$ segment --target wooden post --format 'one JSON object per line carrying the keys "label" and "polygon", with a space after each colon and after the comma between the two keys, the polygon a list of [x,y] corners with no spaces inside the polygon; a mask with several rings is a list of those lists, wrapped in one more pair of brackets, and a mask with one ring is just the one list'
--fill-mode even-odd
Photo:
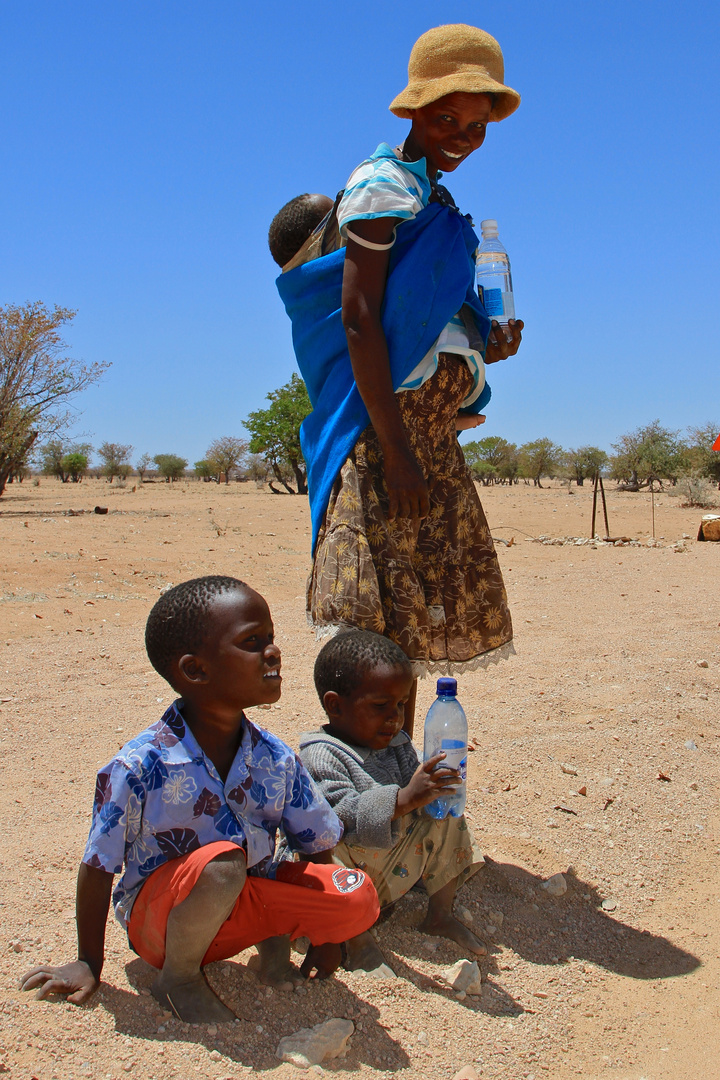
{"label": "wooden post", "polygon": [[593,498],[591,529],[590,539],[594,539],[595,533],[596,508],[597,506],[597,493],[598,489],[599,471],[594,475]]}

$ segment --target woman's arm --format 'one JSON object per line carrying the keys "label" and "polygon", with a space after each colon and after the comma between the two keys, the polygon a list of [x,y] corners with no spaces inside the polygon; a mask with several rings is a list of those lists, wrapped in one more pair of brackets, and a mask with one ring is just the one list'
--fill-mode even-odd
{"label": "woman's arm", "polygon": [[[375,251],[364,247],[348,236],[344,268],[342,299],[342,315],[355,380],[383,452],[385,480],[389,499],[389,517],[425,517],[429,511],[428,491],[422,472],[407,440],[391,379],[387,344],[380,317],[386,282],[390,251]],[[402,221],[396,217],[351,221],[350,231],[371,242],[381,244],[391,242],[395,227]]]}

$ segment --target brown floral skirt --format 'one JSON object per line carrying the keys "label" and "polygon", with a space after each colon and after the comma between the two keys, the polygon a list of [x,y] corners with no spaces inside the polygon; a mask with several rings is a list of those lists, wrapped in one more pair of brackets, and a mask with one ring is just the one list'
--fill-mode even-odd
{"label": "brown floral skirt", "polygon": [[471,391],[472,377],[463,357],[441,353],[436,373],[419,388],[397,394],[403,425],[429,487],[430,515],[421,521],[404,518],[387,519],[388,503],[381,450],[372,425],[363,432],[335,482],[318,539],[307,595],[308,616],[320,637],[350,626],[371,629],[396,641],[413,662],[417,674],[439,672],[452,673],[482,665],[511,653],[512,626],[504,584],[485,515],[457,439],[455,421],[459,405]]}

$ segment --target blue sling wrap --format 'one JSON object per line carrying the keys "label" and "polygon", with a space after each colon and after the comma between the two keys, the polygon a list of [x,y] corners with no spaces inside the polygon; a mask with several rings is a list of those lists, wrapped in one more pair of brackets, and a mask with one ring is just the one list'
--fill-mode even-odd
{"label": "blue sling wrap", "polygon": [[[313,551],[335,480],[363,430],[369,425],[369,416],[356,385],[341,316],[341,296],[345,248],[340,249],[280,275],[276,284],[291,321],[294,351],[314,409],[301,426],[301,445],[306,464],[311,511]],[[432,203],[398,229],[396,241],[391,251],[386,289],[381,313],[382,325],[387,339],[393,388],[397,389],[428,352],[450,319],[466,304],[471,311],[484,342],[491,325],[476,291],[473,254],[479,242],[469,222],[455,209]],[[465,412],[479,413],[491,397],[487,383],[481,395]]]}

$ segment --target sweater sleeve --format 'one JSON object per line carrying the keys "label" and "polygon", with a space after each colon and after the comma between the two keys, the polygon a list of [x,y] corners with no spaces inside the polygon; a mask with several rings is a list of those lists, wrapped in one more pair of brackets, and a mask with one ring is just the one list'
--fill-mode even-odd
{"label": "sweater sleeve", "polygon": [[395,784],[382,785],[374,781],[359,764],[331,745],[324,743],[315,743],[301,749],[301,758],[323,795],[345,826],[344,842],[352,845],[389,850],[397,839],[398,822],[392,820],[396,805],[399,786]]}

